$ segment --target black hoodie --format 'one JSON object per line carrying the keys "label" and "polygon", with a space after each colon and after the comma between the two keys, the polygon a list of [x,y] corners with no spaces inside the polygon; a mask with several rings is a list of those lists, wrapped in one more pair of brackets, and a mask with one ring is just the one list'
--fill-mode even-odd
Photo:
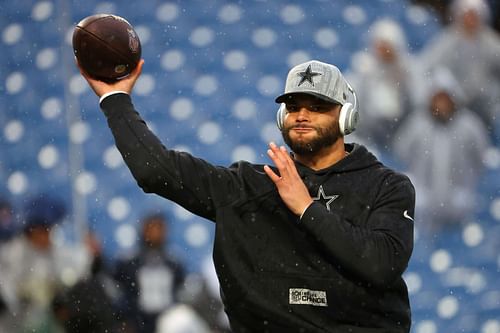
{"label": "black hoodie", "polygon": [[331,167],[316,172],[296,162],[297,168],[314,201],[300,218],[287,209],[272,182],[263,170],[263,166],[240,161],[227,168],[215,166],[189,154],[166,149],[148,128],[134,108],[128,95],[116,94],[106,97],[101,104],[119,150],[139,185],[145,192],[158,194],[181,205],[195,214],[216,222],[216,231],[213,255],[226,310],[234,332],[409,332],[410,312],[407,289],[401,275],[407,266],[413,247],[414,188],[408,178],[385,167],[364,147],[356,144],[346,145],[349,155]]}

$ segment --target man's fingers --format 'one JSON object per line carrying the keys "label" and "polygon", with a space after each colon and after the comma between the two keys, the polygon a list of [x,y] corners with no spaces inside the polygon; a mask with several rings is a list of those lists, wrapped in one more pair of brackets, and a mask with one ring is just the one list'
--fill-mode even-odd
{"label": "man's fingers", "polygon": [[264,165],[264,170],[265,172],[274,183],[276,183],[281,180],[281,177],[276,174],[268,165]]}
{"label": "man's fingers", "polygon": [[144,64],[144,59],[141,59],[136,67],[132,72],[132,75],[137,76],[138,76],[142,73],[142,69]]}
{"label": "man's fingers", "polygon": [[287,150],[284,146],[280,146],[280,150],[285,161],[288,166],[294,168],[295,170],[295,165]]}
{"label": "man's fingers", "polygon": [[287,163],[286,159],[283,155],[283,154],[277,146],[272,142],[269,145],[272,153],[276,160],[279,161],[279,166],[278,164],[276,165],[282,175],[287,172]]}
{"label": "man's fingers", "polygon": [[282,176],[286,176],[287,178],[299,176],[294,162],[287,150],[284,146],[277,147],[272,141],[269,146],[276,157],[281,163],[279,167],[277,166]]}
{"label": "man's fingers", "polygon": [[144,59],[141,59],[138,63],[136,67],[132,70],[129,76],[123,79],[124,80],[131,81],[134,85],[135,83],[139,77],[141,75],[144,62]]}
{"label": "man's fingers", "polygon": [[299,177],[300,179],[299,173],[297,169],[294,161],[290,155],[290,154],[286,148],[287,147],[281,146],[280,149],[282,153],[282,155],[286,163],[288,172],[289,175],[293,175],[295,177]]}
{"label": "man's fingers", "polygon": [[267,151],[268,155],[272,160],[277,168],[281,171],[285,166],[285,164],[284,163],[272,149],[268,149]]}

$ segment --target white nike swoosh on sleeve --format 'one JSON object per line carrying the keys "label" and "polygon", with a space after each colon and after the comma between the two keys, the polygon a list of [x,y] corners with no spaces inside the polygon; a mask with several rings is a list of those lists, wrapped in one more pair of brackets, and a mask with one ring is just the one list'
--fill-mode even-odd
{"label": "white nike swoosh on sleeve", "polygon": [[412,221],[414,221],[414,219],[410,216],[409,215],[407,210],[405,210],[403,214],[404,217]]}

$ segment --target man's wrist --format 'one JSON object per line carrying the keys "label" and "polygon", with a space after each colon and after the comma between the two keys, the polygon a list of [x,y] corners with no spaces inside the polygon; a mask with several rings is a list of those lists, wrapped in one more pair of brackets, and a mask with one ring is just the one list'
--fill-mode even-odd
{"label": "man's wrist", "polygon": [[300,224],[300,222],[303,216],[307,210],[312,204],[315,201],[311,201],[303,210],[299,217],[299,220],[298,220]]}

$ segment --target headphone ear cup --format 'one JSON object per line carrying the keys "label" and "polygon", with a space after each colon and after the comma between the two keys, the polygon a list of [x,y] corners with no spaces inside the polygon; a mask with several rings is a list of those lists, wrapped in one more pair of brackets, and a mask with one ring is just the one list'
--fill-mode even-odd
{"label": "headphone ear cup", "polygon": [[339,125],[340,131],[342,135],[347,135],[353,132],[356,128],[359,118],[358,110],[354,108],[353,104],[349,103],[345,103],[342,107],[339,116]]}
{"label": "headphone ear cup", "polygon": [[285,119],[287,114],[286,105],[285,103],[281,103],[276,115],[276,122],[277,126],[280,131],[283,130],[284,126]]}

